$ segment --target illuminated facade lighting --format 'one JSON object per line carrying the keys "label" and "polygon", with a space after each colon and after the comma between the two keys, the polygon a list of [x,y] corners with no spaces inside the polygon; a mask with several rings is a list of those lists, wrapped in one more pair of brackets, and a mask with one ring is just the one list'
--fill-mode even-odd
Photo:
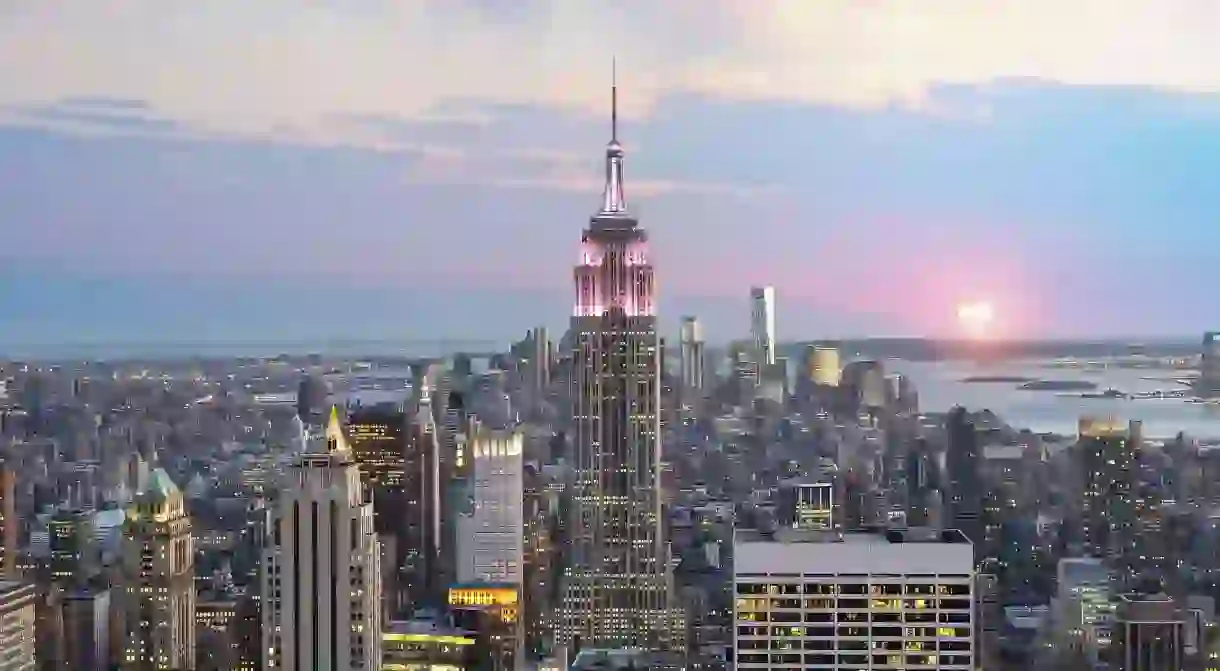
{"label": "illuminated facade lighting", "polygon": [[138,495],[134,505],[128,512],[123,558],[126,588],[125,635],[122,667],[127,668],[160,669],[194,669],[196,658],[196,591],[194,581],[194,547],[190,521],[182,493],[164,470],[158,467],[151,473],[147,489]]}
{"label": "illuminated facade lighting", "polygon": [[628,210],[624,194],[623,166],[624,152],[617,139],[617,87],[612,88],[612,136],[606,150],[604,203],[583,234],[580,261],[574,272],[576,300],[570,328],[574,348],[572,386],[575,458],[571,508],[569,561],[563,577],[563,600],[557,638],[562,645],[637,647],[664,645],[670,632],[668,548],[663,537],[659,480],[660,473],[659,424],[661,350],[657,330],[654,271],[648,251],[648,236]]}

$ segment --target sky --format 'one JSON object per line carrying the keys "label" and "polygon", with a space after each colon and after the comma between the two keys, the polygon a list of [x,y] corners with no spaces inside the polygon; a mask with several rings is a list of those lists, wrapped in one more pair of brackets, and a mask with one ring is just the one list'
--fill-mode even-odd
{"label": "sky", "polygon": [[1220,145],[1220,6],[1211,0],[617,0],[365,0],[340,3],[228,0],[7,0],[0,13],[0,343],[303,341],[322,338],[507,340],[540,323],[561,331],[570,312],[580,232],[600,203],[612,60],[616,62],[628,202],[652,237],[666,332],[685,314],[698,315],[713,342],[746,335],[750,285],[775,285],[780,339],[889,335],[960,336],[959,306],[987,302],[993,307],[992,335],[1015,337],[1190,336],[1220,324],[1209,311],[1219,279]]}

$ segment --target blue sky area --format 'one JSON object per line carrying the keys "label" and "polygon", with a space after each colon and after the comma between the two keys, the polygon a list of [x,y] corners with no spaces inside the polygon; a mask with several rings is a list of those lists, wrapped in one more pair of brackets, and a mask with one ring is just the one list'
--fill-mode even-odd
{"label": "blue sky area", "polygon": [[[1156,2],[1173,44],[1141,42],[1120,53],[1107,44],[1147,22],[1150,3],[1116,2],[1105,23],[1037,1],[1007,16],[967,3],[934,0],[916,24],[903,3],[821,2],[806,15],[788,3],[712,1],[707,16],[656,3],[528,2],[506,15],[477,2],[371,2],[354,14],[274,0],[245,15],[238,1],[217,1],[218,12],[195,15],[150,0],[120,12],[74,3],[22,3],[1,12],[0,125],[0,344],[41,342],[311,340],[319,337],[506,340],[541,322],[560,330],[571,305],[571,272],[582,226],[600,202],[601,154],[608,135],[609,60],[618,53],[628,200],[652,235],[666,329],[684,313],[701,316],[713,341],[744,335],[750,284],[776,285],[781,338],[859,335],[961,335],[957,306],[983,300],[995,308],[994,334],[1006,336],[1194,336],[1220,322],[1212,313],[1219,265],[1220,84],[1189,59],[1220,50],[1188,11],[1199,2]],[[705,20],[705,39],[667,39],[666,28]],[[959,37],[960,30],[999,30],[1008,36],[991,41]],[[607,30],[626,36],[614,46],[598,35]]]}

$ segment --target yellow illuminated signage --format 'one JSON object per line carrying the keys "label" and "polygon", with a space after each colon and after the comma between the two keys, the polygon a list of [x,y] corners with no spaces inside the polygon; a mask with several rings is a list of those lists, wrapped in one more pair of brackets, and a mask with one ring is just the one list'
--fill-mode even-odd
{"label": "yellow illuminated signage", "polygon": [[382,633],[382,640],[386,642],[407,643],[430,643],[456,645],[460,646],[475,645],[475,639],[461,636],[433,634]]}
{"label": "yellow illuminated signage", "polygon": [[448,598],[449,605],[466,606],[507,606],[517,604],[519,598],[516,590],[511,588],[450,588]]}

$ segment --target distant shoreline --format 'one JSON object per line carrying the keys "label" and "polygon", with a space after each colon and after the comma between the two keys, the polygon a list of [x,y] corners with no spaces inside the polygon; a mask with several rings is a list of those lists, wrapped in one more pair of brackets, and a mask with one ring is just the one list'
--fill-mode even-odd
{"label": "distant shoreline", "polygon": [[[176,341],[104,340],[54,343],[42,342],[0,342],[0,360],[43,361],[199,358],[267,357],[285,354],[292,356],[319,354],[326,356],[442,356],[462,351],[507,351],[512,339],[470,338],[413,338],[406,334],[402,337],[362,338],[345,336],[281,339],[243,339],[200,341]],[[835,346],[844,359],[898,359],[913,362],[956,361],[980,361],[990,363],[1025,359],[1048,360],[1063,358],[1094,360],[1130,356],[1137,353],[1151,357],[1197,356],[1200,349],[1198,342],[1185,339],[1097,339],[990,342],[984,343],[950,339],[907,338],[858,338],[854,339],[825,339],[783,342],[778,346],[779,354],[788,358],[791,364],[798,365],[810,345]],[[556,330],[551,339],[558,341],[563,332]],[[669,350],[675,346],[676,338],[668,338]],[[709,349],[719,349],[717,344],[709,342]],[[668,331],[662,330],[661,336],[671,336]]]}

